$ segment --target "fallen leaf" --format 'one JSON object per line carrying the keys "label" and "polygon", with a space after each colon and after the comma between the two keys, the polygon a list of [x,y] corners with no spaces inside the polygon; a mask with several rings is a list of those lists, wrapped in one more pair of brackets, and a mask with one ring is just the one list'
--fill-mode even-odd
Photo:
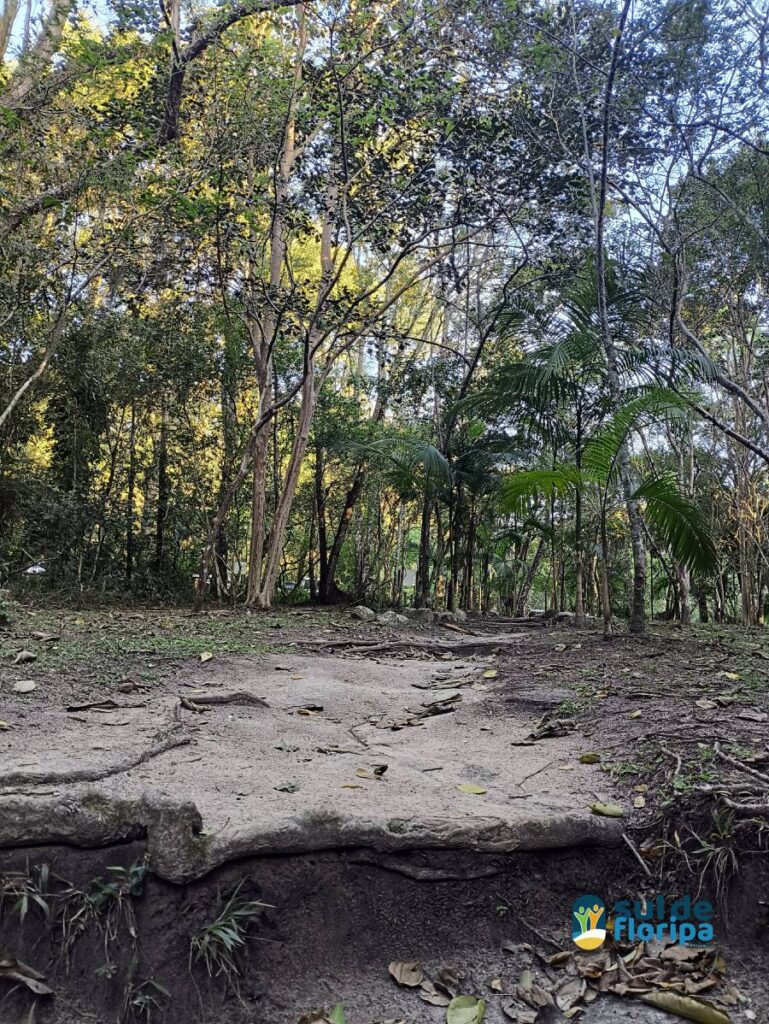
{"label": "fallen leaf", "polygon": [[623,808],[616,804],[600,802],[596,802],[590,806],[591,811],[597,815],[617,818],[624,816],[624,812]]}
{"label": "fallen leaf", "polygon": [[550,966],[561,966],[567,963],[572,959],[572,955],[570,951],[560,951],[546,958],[546,963]]}
{"label": "fallen leaf", "polygon": [[453,998],[447,1009],[446,1018],[447,1024],[481,1024],[484,1018],[486,1005],[484,1000],[475,997],[471,995],[460,995]]}
{"label": "fallen leaf", "polygon": [[209,651],[205,651],[200,654],[200,662],[205,663],[213,659],[214,655]]}
{"label": "fallen leaf", "polygon": [[18,652],[14,659],[13,664],[24,664],[33,662],[37,660],[37,655],[28,650],[23,650]]}
{"label": "fallen leaf", "polygon": [[595,752],[589,752],[582,754],[579,758],[580,763],[587,764],[595,764],[601,762],[601,755]]}
{"label": "fallen leaf", "polygon": [[743,720],[762,722],[766,721],[769,717],[767,713],[752,709],[748,709],[739,713],[736,717]]}
{"label": "fallen leaf", "polygon": [[718,676],[726,679],[732,681],[736,681],[742,678],[740,674],[738,673],[727,671],[719,671]]}
{"label": "fallen leaf", "polygon": [[634,798],[633,803],[634,808],[639,809],[645,807],[646,801],[643,795],[639,795]]}
{"label": "fallen leaf", "polygon": [[460,784],[455,788],[464,793],[476,795],[483,795],[487,793],[487,789],[480,786],[468,783]]}
{"label": "fallen leaf", "polygon": [[635,710],[628,715],[628,719],[637,719],[642,716],[642,712],[639,708],[639,710]]}
{"label": "fallen leaf", "polygon": [[425,1002],[431,1005],[442,1007],[447,1007],[451,1001],[452,997],[444,992],[438,990],[432,981],[426,980],[422,982],[419,993],[420,998]]}
{"label": "fallen leaf", "polygon": [[493,978],[489,983],[491,990],[497,992],[503,992],[503,984],[500,978]]}
{"label": "fallen leaf", "polygon": [[488,669],[483,672],[483,678],[488,679],[492,679],[498,677],[498,671],[494,669]]}
{"label": "fallen leaf", "polygon": [[341,784],[341,788],[350,789],[361,789],[365,788],[359,784],[349,783]]}
{"label": "fallen leaf", "polygon": [[711,710],[717,708],[718,706],[716,702],[707,698],[702,698],[695,701],[695,705],[705,710]]}
{"label": "fallen leaf", "polygon": [[32,680],[23,680],[16,682],[13,686],[13,691],[20,693],[29,693],[37,688],[37,684]]}
{"label": "fallen leaf", "polygon": [[6,731],[10,729],[10,727],[8,723],[4,721],[0,720],[0,731]]}
{"label": "fallen leaf", "polygon": [[414,961],[393,961],[388,966],[389,973],[398,984],[405,987],[419,987],[424,979],[424,973],[419,963]]}
{"label": "fallen leaf", "polygon": [[24,963],[13,957],[3,957],[0,961],[0,978],[20,982],[36,995],[53,995],[53,990],[45,982],[45,975]]}
{"label": "fallen leaf", "polygon": [[717,1008],[707,1001],[669,991],[659,991],[641,995],[641,999],[648,1004],[699,1024],[731,1024],[731,1018],[727,1013]]}

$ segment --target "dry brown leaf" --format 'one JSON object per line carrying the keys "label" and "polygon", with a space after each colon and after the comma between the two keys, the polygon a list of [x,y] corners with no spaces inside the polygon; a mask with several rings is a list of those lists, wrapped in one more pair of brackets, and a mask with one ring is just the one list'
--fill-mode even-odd
{"label": "dry brown leaf", "polygon": [[424,979],[424,973],[418,962],[410,961],[393,961],[388,966],[388,970],[390,974],[399,985],[406,987],[416,987],[420,986]]}
{"label": "dry brown leaf", "polygon": [[648,1004],[699,1024],[731,1024],[731,1017],[724,1011],[716,1007],[710,1002],[668,991],[645,994],[641,996],[642,1000]]}

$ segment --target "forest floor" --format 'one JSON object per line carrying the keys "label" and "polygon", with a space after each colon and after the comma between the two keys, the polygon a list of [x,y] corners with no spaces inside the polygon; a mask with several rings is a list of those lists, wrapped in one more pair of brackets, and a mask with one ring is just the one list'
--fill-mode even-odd
{"label": "forest floor", "polygon": [[[0,636],[0,846],[23,848],[49,844],[107,846],[146,835],[154,874],[163,881],[192,883],[238,859],[349,850],[357,864],[421,882],[473,885],[501,870],[497,857],[514,851],[521,856],[604,848],[605,856],[587,855],[576,885],[614,897],[661,891],[726,894],[738,865],[764,853],[766,829],[730,815],[713,818],[714,797],[699,788],[741,776],[733,761],[763,773],[769,761],[769,647],[762,630],[655,625],[644,638],[618,636],[608,643],[596,631],[473,617],[459,627],[391,627],[354,621],[345,610],[298,609],[258,615],[218,610],[196,614],[172,609],[61,610],[39,607],[24,609]],[[722,989],[733,1020],[769,1020],[769,995],[750,963],[767,952],[750,948],[751,936],[766,932],[766,903],[753,894],[738,910],[749,914],[739,969]],[[570,889],[539,895],[550,942],[566,944]],[[670,1019],[633,1001],[630,1011],[589,1009],[588,1021]],[[374,1000],[388,1019],[437,1020],[435,1005],[409,1017],[399,988],[388,1006]],[[316,991],[307,977],[284,996],[289,1002]],[[446,857],[478,855],[470,875]],[[299,1020],[285,1004],[273,1020]],[[356,1009],[344,983],[338,997]],[[329,965],[318,965],[318,988]],[[391,951],[411,960],[395,941]]]}

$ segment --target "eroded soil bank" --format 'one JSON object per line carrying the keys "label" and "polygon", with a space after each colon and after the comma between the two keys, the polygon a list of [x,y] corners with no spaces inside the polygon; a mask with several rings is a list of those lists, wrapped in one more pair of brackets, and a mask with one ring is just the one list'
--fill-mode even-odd
{"label": "eroded soil bank", "polygon": [[[23,926],[17,913],[5,913],[1,935],[2,947],[45,974],[53,996],[36,996],[22,984],[0,1004],[0,1020],[8,1024],[34,1019],[62,1024],[121,1021],[293,1024],[341,1004],[348,1022],[445,1021],[445,1008],[424,1002],[419,989],[398,986],[387,971],[392,961],[417,961],[427,979],[455,978],[458,990],[487,1000],[486,1021],[526,1020],[527,1005],[516,993],[521,979],[530,970],[536,984],[553,993],[579,978],[572,962],[558,964],[557,950],[569,950],[568,920],[571,902],[584,892],[600,892],[607,901],[639,895],[643,887],[620,850],[573,850],[501,855],[439,851],[387,854],[364,849],[291,856],[253,858],[225,866],[203,880],[181,887],[147,876],[88,910],[78,893],[103,892],[142,861],[143,847],[137,843],[104,852],[49,848],[4,854],[2,867],[39,880],[42,864],[48,868],[47,885],[51,894],[71,887],[65,912],[44,894],[54,921],[31,899]],[[717,944],[725,959],[724,980],[717,991],[735,992],[731,1019],[767,1021],[768,998],[765,967],[769,950],[765,912],[759,905],[767,883],[766,866],[753,865],[717,910]],[[234,892],[237,906],[258,901],[266,904],[243,922],[246,943],[238,960],[242,975],[231,985],[224,972],[211,980],[206,960],[191,942],[216,923]],[[628,1021],[658,1024],[675,1019],[636,1000],[606,995],[585,1006],[582,1019],[593,1024]],[[676,966],[671,978],[685,982],[688,965]],[[567,1020],[554,1012],[537,1020]],[[213,955],[213,972],[222,965]]]}
{"label": "eroded soil bank", "polygon": [[[717,943],[726,960],[679,961],[659,950],[621,950],[647,973],[649,986],[717,998],[732,1022],[769,1021],[766,820],[754,807],[767,802],[767,654],[760,632],[657,628],[645,638],[618,637],[608,644],[593,630],[476,619],[450,629],[435,624],[392,629],[355,622],[344,612],[253,618],[217,614],[196,619],[148,609],[127,622],[93,613],[39,613],[5,633],[0,744],[1,1022],[202,1022],[296,1024],[343,1006],[347,1023],[445,1022],[447,991],[487,998],[486,1021],[552,1024],[574,1009],[590,1024],[675,1020],[637,1000],[605,995],[628,968],[611,959],[593,971],[569,958],[546,962],[569,947],[569,914],[573,898],[590,891],[607,901],[653,894],[709,894],[717,903]],[[391,961],[418,961],[424,979],[415,989],[397,985],[388,972]],[[536,1005],[539,988],[562,1002],[561,1010]],[[595,812],[608,803],[619,817]]]}

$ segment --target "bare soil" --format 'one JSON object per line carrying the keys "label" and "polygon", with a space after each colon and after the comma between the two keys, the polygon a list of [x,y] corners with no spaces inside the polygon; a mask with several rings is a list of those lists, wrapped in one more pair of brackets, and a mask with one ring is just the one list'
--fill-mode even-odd
{"label": "bare soil", "polygon": [[[571,900],[585,891],[601,892],[606,901],[656,892],[707,892],[719,901],[719,942],[732,952],[728,980],[749,1000],[732,1008],[732,1020],[768,1020],[765,828],[742,819],[713,827],[714,798],[699,791],[727,770],[714,753],[715,743],[750,765],[767,764],[767,651],[761,630],[656,627],[648,637],[604,640],[596,632],[472,619],[457,631],[440,627],[393,630],[352,621],[345,612],[296,611],[273,617],[214,612],[197,618],[178,611],[144,609],[130,614],[36,610],[4,634],[0,710],[0,870],[32,877],[40,864],[85,892],[112,865],[150,864],[141,889],[124,897],[137,921],[133,942],[129,916],[118,917],[114,938],[98,915],[63,955],[62,922],[47,928],[40,905],[32,905],[21,928],[15,900],[2,903],[2,949],[46,974],[58,995],[38,1001],[39,1020],[297,1022],[304,1012],[344,1004],[348,1022],[445,1021],[445,1010],[394,984],[386,971],[390,960],[419,960],[428,972],[449,966],[464,975],[463,989],[490,998],[486,1020],[508,1020],[516,979],[527,965],[543,970],[541,954],[566,945]],[[239,885],[238,897],[271,904],[250,921],[237,996],[221,977],[210,980],[202,962],[190,962],[190,943]],[[589,1023],[673,1019],[644,1005],[602,997],[587,1009]],[[31,993],[20,989],[0,1004],[0,1021],[27,1020]],[[624,817],[612,820],[590,811],[595,802],[617,802]],[[37,683],[27,694],[13,690],[24,679]],[[36,660],[12,664],[23,649]]]}

